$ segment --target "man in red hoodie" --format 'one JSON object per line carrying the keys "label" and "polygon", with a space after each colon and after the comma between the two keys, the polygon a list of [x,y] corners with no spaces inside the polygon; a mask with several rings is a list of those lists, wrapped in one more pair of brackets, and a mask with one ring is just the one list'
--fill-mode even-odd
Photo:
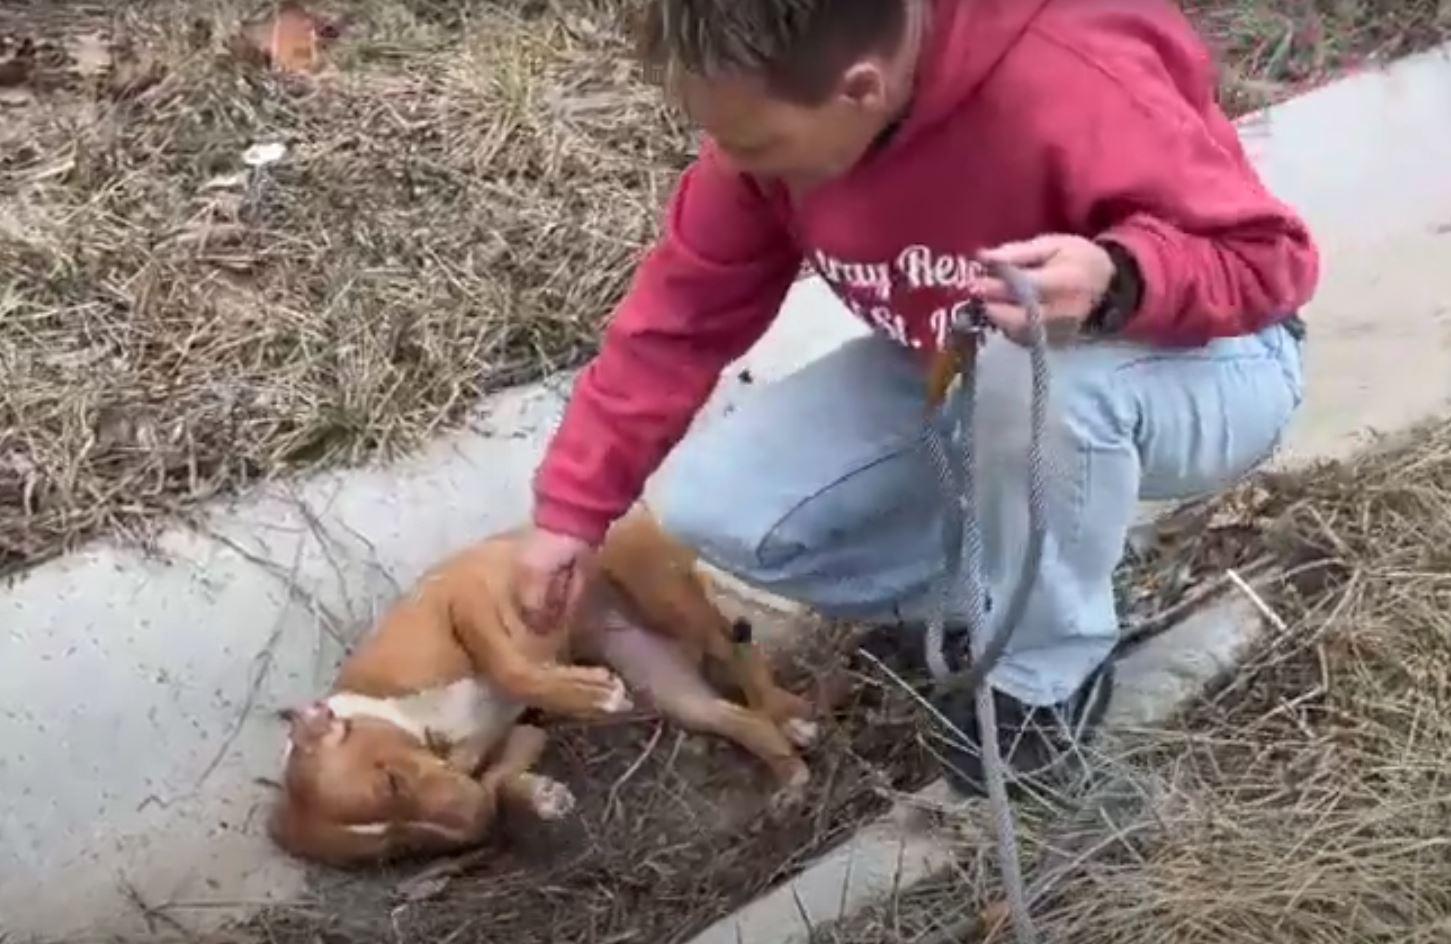
{"label": "man in red hoodie", "polygon": [[[1024,621],[992,675],[1005,751],[1020,772],[1045,765],[1064,740],[1092,728],[1107,699],[1118,627],[1111,578],[1138,500],[1188,496],[1226,486],[1271,455],[1302,397],[1300,310],[1315,289],[1319,258],[1302,221],[1264,189],[1216,101],[1213,64],[1189,23],[1169,0],[649,0],[645,39],[650,58],[708,139],[673,196],[663,229],[582,377],[537,477],[534,528],[520,551],[522,605],[543,625],[576,599],[602,536],[683,437],[727,364],[746,352],[770,325],[804,260],[875,333],[843,346],[687,438],[665,471],[661,519],[707,560],[753,583],[843,618],[916,620],[942,567],[938,490],[918,443],[928,361],[943,344],[954,310],[980,300],[997,328],[980,353],[977,446],[988,600],[1010,593],[1025,543],[1029,385],[1021,309],[982,263],[998,259],[1024,268],[1043,295],[1050,336],[1052,482],[1045,558]],[[971,790],[978,774],[971,749],[951,753],[954,783]],[[943,706],[969,736],[977,731],[969,698]]]}

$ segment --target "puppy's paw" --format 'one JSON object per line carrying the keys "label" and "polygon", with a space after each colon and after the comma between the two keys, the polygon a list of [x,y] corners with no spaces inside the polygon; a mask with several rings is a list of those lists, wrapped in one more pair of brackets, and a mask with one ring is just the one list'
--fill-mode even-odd
{"label": "puppy's paw", "polygon": [[807,787],[810,781],[810,772],[804,762],[795,766],[769,800],[769,813],[774,816],[790,811],[801,804],[805,799]]}
{"label": "puppy's paw", "polygon": [[602,705],[602,710],[609,714],[618,714],[627,712],[632,710],[634,706],[623,680],[616,676],[611,676],[610,688]]}
{"label": "puppy's paw", "polygon": [[557,821],[563,819],[572,813],[576,805],[575,797],[566,785],[547,777],[536,775],[530,775],[530,803],[533,810],[540,819],[547,821]]}
{"label": "puppy's paw", "polygon": [[790,718],[782,723],[781,728],[786,737],[798,748],[806,748],[815,743],[820,733],[819,724],[803,718]]}
{"label": "puppy's paw", "polygon": [[570,699],[572,710],[588,714],[612,715],[631,711],[634,706],[623,680],[608,669],[589,667],[572,669],[569,674],[571,684]]}

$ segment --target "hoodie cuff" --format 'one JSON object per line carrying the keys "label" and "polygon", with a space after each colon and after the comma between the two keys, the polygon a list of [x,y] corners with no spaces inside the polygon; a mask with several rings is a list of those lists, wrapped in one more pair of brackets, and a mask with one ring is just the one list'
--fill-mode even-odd
{"label": "hoodie cuff", "polygon": [[596,547],[601,545],[612,522],[608,516],[560,503],[543,499],[537,499],[533,519],[534,526],[541,530],[576,538]]}
{"label": "hoodie cuff", "polygon": [[1097,240],[1100,244],[1113,244],[1131,259],[1138,276],[1137,304],[1131,316],[1125,320],[1118,333],[1124,338],[1145,343],[1174,343],[1178,341],[1175,321],[1168,309],[1168,297],[1165,291],[1165,277],[1159,252],[1159,241],[1155,235],[1131,221],[1102,233]]}
{"label": "hoodie cuff", "polygon": [[1085,321],[1085,328],[1091,335],[1110,336],[1119,335],[1142,307],[1144,292],[1144,278],[1136,257],[1129,249],[1109,235],[1095,240],[1108,254],[1113,264],[1113,275],[1104,296]]}

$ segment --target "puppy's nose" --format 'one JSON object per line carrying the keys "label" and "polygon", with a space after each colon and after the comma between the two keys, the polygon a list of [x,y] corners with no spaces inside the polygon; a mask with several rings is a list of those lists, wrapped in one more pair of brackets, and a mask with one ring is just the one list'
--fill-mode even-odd
{"label": "puppy's nose", "polygon": [[322,738],[330,731],[335,720],[335,714],[325,702],[316,701],[293,712],[291,719],[293,740],[312,741]]}

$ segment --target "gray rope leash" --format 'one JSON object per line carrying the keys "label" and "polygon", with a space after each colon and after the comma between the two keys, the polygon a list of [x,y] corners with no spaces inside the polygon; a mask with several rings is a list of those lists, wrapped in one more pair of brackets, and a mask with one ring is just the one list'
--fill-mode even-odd
{"label": "gray rope leash", "polygon": [[[1015,820],[1007,793],[1006,766],[1001,755],[993,691],[985,679],[1003,653],[1026,608],[1029,594],[1039,574],[1046,531],[1046,466],[1043,446],[1048,395],[1047,343],[1039,295],[1024,273],[1010,266],[996,266],[993,272],[1006,283],[1027,313],[1032,382],[1029,458],[1029,537],[1017,584],[1002,614],[999,631],[988,639],[985,592],[981,575],[982,541],[978,512],[975,463],[976,355],[983,324],[963,323],[953,324],[953,342],[962,346],[958,402],[949,436],[944,437],[935,416],[928,417],[923,436],[945,496],[944,538],[945,568],[936,606],[927,628],[926,662],[940,691],[974,691],[985,784],[996,829],[999,864],[1017,944],[1036,944],[1038,936],[1031,917],[1021,870]],[[954,674],[944,655],[946,616],[953,602],[966,617],[972,656],[971,666]]]}

